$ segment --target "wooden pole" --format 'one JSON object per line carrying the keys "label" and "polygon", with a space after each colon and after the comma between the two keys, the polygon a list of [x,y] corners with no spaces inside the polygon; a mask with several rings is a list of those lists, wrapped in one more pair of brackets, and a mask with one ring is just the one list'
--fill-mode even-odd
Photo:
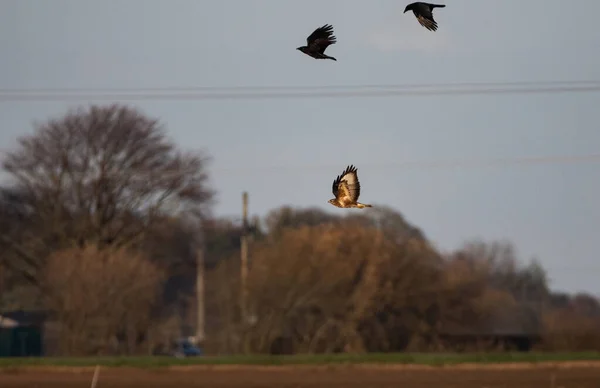
{"label": "wooden pole", "polygon": [[248,195],[247,191],[242,193],[242,225],[241,244],[240,255],[241,253],[240,262],[241,267],[240,270],[241,289],[240,302],[240,310],[242,322],[247,322],[248,315],[247,306],[247,288],[248,266]]}
{"label": "wooden pole", "polygon": [[199,345],[205,340],[205,277],[204,279],[205,271],[204,248],[204,239],[203,239],[200,247],[196,249],[196,300],[197,304],[196,327],[196,340]]}

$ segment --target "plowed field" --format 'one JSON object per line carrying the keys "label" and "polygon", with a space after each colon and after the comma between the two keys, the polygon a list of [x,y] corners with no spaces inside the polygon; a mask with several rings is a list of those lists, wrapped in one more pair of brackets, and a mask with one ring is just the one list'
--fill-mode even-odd
{"label": "plowed field", "polygon": [[[113,387],[134,388],[172,387],[199,388],[231,388],[235,387],[258,388],[266,387],[287,388],[390,388],[394,387],[411,388],[432,387],[455,388],[600,388],[600,362],[566,362],[564,363],[481,365],[467,365],[436,367],[401,365],[371,366],[367,365],[299,366],[260,367],[256,366],[198,366],[149,369],[119,368],[100,368],[97,388]],[[7,368],[0,370],[0,388],[68,388],[90,387],[95,368],[39,367]]]}

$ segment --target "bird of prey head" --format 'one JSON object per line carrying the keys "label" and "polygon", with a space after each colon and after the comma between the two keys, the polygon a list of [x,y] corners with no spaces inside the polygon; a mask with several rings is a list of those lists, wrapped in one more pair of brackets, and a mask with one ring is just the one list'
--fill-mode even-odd
{"label": "bird of prey head", "polygon": [[356,166],[350,165],[344,170],[342,174],[338,176],[333,182],[332,190],[335,197],[327,202],[339,208],[358,208],[360,209],[368,207],[372,207],[372,205],[359,203],[358,201],[360,194],[360,183],[358,179]]}
{"label": "bird of prey head", "polygon": [[312,34],[307,37],[307,45],[299,47],[296,49],[316,59],[330,59],[336,61],[336,58],[323,54],[328,46],[336,43],[336,38],[333,34],[333,27],[327,24],[316,29]]}
{"label": "bird of prey head", "polygon": [[444,5],[433,4],[421,2],[416,2],[410,4],[405,7],[404,14],[408,11],[412,10],[419,23],[424,27],[431,31],[436,31],[438,27],[436,22],[433,17],[433,8],[443,8],[446,6]]}

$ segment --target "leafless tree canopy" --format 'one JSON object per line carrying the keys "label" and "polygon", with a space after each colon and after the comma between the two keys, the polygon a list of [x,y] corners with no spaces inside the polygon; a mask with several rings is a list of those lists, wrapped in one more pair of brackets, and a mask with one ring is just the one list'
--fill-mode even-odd
{"label": "leafless tree canopy", "polygon": [[[14,256],[28,264],[21,270],[31,279],[35,279],[45,254],[54,249],[93,243],[118,247],[136,245],[156,222],[166,216],[184,212],[188,215],[206,215],[213,193],[208,187],[206,166],[207,157],[200,153],[181,153],[166,137],[163,129],[157,120],[146,117],[135,109],[126,106],[113,105],[74,109],[64,116],[38,125],[34,134],[19,138],[19,146],[4,159],[3,167],[13,178],[13,184],[27,210],[26,236],[3,236],[3,246],[14,251]],[[12,266],[18,268],[13,259]]]}
{"label": "leafless tree canopy", "polygon": [[216,289],[213,313],[223,316],[219,328],[227,328],[227,335],[217,331],[214,336],[223,342],[217,347],[246,352],[269,352],[278,341],[286,337],[290,347],[299,352],[364,351],[387,351],[404,349],[445,329],[463,325],[480,326],[500,308],[493,303],[505,295],[500,291],[494,293],[486,287],[488,271],[463,265],[457,260],[444,260],[428,243],[418,231],[406,223],[399,214],[388,210],[376,212],[369,217],[340,217],[335,222],[315,223],[315,219],[325,219],[312,210],[305,212],[284,208],[268,216],[272,236],[253,245],[249,285],[251,309],[256,320],[251,326],[235,325],[240,319],[232,307],[237,305],[239,295],[234,290],[239,288],[237,265],[225,260],[212,274]]}
{"label": "leafless tree canopy", "polygon": [[159,268],[140,254],[121,249],[116,251],[100,250],[95,245],[59,251],[51,255],[45,268],[42,284],[44,291],[45,306],[49,309],[60,324],[57,335],[59,345],[56,353],[76,355],[97,354],[132,354],[148,352],[147,342],[151,340],[151,328],[158,326],[152,323],[152,311],[157,301],[161,283],[164,279],[164,275]]}
{"label": "leafless tree canopy", "polygon": [[[251,316],[243,320],[240,314],[239,254],[228,249],[224,259],[209,273],[208,286],[211,291],[208,308],[211,323],[208,348],[216,353],[297,352],[432,351],[516,349],[513,342],[502,342],[498,336],[542,337],[544,341],[536,345],[546,349],[599,349],[600,332],[592,327],[600,322],[600,306],[595,298],[561,296],[550,292],[543,269],[535,259],[527,265],[518,259],[515,248],[508,242],[469,241],[452,253],[442,254],[429,244],[423,233],[406,222],[400,214],[390,208],[379,208],[373,212],[338,217],[316,209],[297,209],[283,207],[274,210],[265,218],[269,233],[259,236],[251,246],[251,265],[248,282]],[[571,318],[567,326],[565,317],[569,314]]]}

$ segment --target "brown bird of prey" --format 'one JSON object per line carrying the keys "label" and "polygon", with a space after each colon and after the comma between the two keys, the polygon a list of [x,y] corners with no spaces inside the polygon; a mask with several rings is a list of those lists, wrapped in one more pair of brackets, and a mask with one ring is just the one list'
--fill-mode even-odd
{"label": "brown bird of prey", "polygon": [[372,207],[372,205],[359,203],[358,201],[360,194],[360,183],[358,179],[356,166],[351,165],[346,168],[344,172],[333,181],[332,191],[335,197],[327,202],[339,208],[357,208],[361,209],[367,207]]}
{"label": "brown bird of prey", "polygon": [[404,14],[408,11],[412,10],[417,19],[420,24],[426,28],[431,31],[436,31],[438,27],[436,22],[433,17],[433,8],[443,8],[446,6],[444,5],[433,4],[421,2],[416,2],[410,4],[405,7]]}
{"label": "brown bird of prey", "polygon": [[307,46],[300,46],[296,49],[316,59],[329,59],[337,61],[335,57],[327,56],[324,52],[329,45],[336,43],[336,38],[333,34],[333,27],[327,24],[316,29],[311,35],[307,37]]}

